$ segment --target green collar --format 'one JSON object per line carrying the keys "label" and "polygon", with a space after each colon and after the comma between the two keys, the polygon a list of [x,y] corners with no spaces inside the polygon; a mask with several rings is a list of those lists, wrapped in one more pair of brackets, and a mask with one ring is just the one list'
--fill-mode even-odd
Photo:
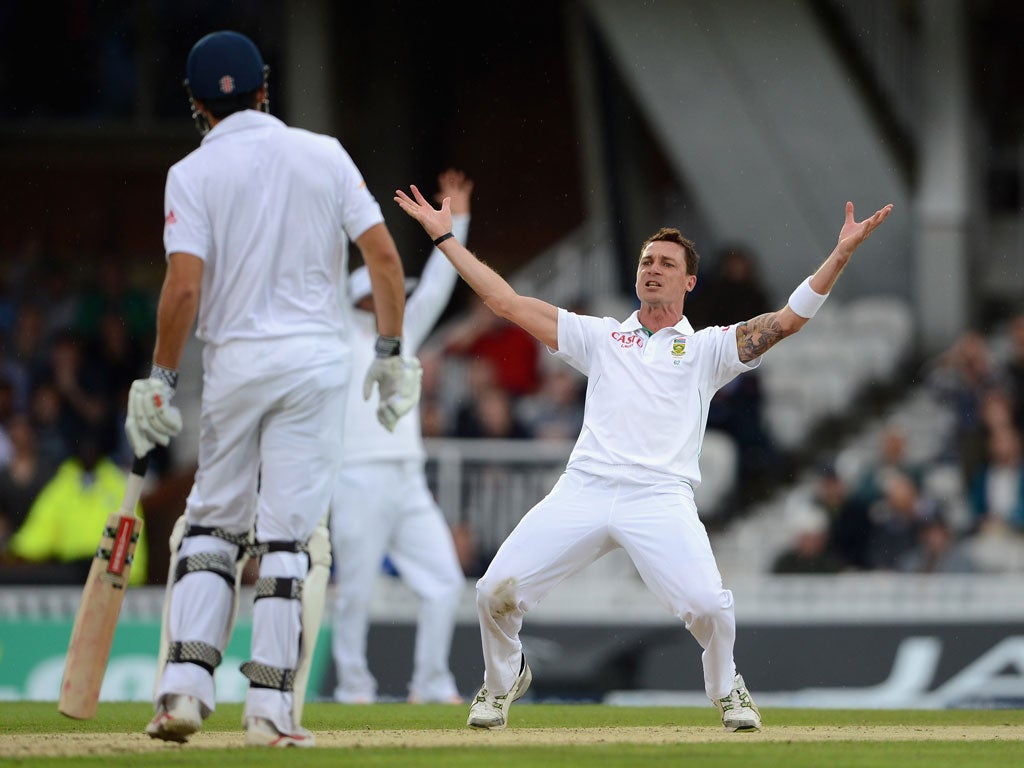
{"label": "green collar", "polygon": [[653,331],[645,326],[641,325],[641,330],[649,337],[653,335]]}

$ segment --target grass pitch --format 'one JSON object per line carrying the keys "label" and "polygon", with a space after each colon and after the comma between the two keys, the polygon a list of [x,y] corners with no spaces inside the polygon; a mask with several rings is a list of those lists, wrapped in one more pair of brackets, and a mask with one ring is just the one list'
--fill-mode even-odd
{"label": "grass pitch", "polygon": [[759,733],[733,734],[723,732],[714,708],[622,707],[518,703],[512,708],[509,727],[503,731],[478,731],[464,727],[468,706],[416,706],[401,704],[357,706],[317,703],[307,705],[303,721],[317,736],[317,746],[311,750],[291,751],[243,748],[240,705],[222,705],[205,724],[204,730],[182,746],[151,740],[142,732],[152,708],[142,703],[102,703],[94,720],[76,721],[61,716],[52,702],[0,702],[0,765],[63,766],[199,766],[259,768],[289,763],[311,768],[347,766],[513,766],[517,767],[599,765],[603,768],[694,765],[703,768],[722,766],[898,766],[902,768],[957,766],[1024,765],[1024,710],[946,710],[938,711],[765,709],[765,729]]}

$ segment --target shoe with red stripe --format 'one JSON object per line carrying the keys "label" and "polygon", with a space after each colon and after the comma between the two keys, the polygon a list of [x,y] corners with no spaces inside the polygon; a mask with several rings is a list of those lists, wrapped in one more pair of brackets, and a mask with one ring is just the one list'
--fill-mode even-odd
{"label": "shoe with red stripe", "polygon": [[246,723],[246,730],[245,745],[250,746],[281,747],[314,747],[315,740],[313,734],[301,727],[297,733],[287,734],[280,732],[271,721],[260,717],[249,717]]}
{"label": "shoe with red stripe", "polygon": [[199,731],[202,727],[202,705],[195,697],[184,695],[167,695],[159,705],[155,716],[146,727],[146,733],[152,738],[181,743],[187,742],[189,736]]}

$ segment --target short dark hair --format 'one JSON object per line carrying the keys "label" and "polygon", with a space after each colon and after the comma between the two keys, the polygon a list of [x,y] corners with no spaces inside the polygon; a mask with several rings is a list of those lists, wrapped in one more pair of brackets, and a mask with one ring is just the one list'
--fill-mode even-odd
{"label": "short dark hair", "polygon": [[220,120],[232,114],[249,109],[256,109],[258,105],[258,90],[244,93],[234,94],[220,98],[214,99],[201,100],[203,106],[213,118]]}
{"label": "short dark hair", "polygon": [[696,275],[700,258],[693,241],[687,238],[676,228],[663,227],[645,240],[641,248],[641,258],[646,249],[651,243],[661,241],[671,242],[681,246],[684,250],[687,270],[687,274]]}

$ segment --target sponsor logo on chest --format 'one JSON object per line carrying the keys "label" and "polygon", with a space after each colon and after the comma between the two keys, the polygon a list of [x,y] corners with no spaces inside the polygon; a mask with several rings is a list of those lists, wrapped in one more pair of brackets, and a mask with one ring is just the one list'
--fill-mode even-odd
{"label": "sponsor logo on chest", "polygon": [[621,349],[639,348],[643,348],[645,341],[644,337],[636,333],[626,333],[618,331],[613,331],[611,335],[612,340],[618,343]]}

